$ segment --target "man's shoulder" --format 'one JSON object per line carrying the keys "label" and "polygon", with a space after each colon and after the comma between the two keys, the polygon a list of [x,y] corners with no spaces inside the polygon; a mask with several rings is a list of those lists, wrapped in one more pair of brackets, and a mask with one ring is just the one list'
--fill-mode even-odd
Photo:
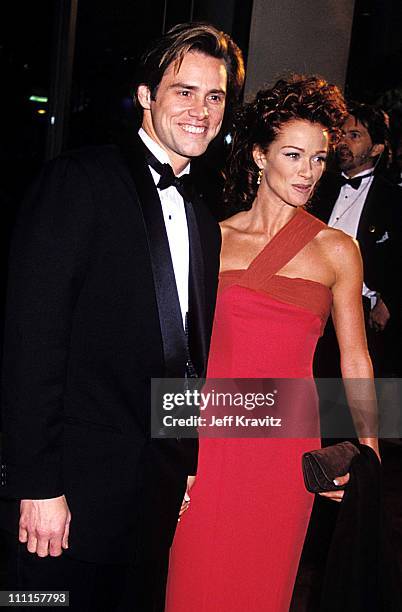
{"label": "man's shoulder", "polygon": [[320,180],[318,184],[318,189],[324,190],[339,189],[341,184],[340,180],[341,176],[341,172],[336,172],[332,170],[327,170],[323,175]]}
{"label": "man's shoulder", "polygon": [[119,162],[121,155],[118,147],[111,145],[101,145],[99,146],[90,146],[74,149],[64,151],[52,159],[45,162],[39,176],[60,177],[68,178],[77,176],[99,174],[108,166],[112,166]]}
{"label": "man's shoulder", "polygon": [[386,222],[395,223],[399,226],[402,224],[402,187],[394,184],[381,175],[377,175],[374,179],[367,200],[371,209],[377,214],[378,213]]}
{"label": "man's shoulder", "polygon": [[341,185],[340,178],[340,173],[336,173],[332,171],[326,171],[323,175],[316,187],[313,199],[314,203],[318,203],[324,200],[325,202],[328,198],[332,199],[337,196],[340,190]]}
{"label": "man's shoulder", "polygon": [[375,175],[373,182],[373,187],[379,192],[387,193],[391,197],[397,199],[402,205],[402,187],[391,182],[385,177],[381,175]]}
{"label": "man's shoulder", "polygon": [[339,193],[340,188],[339,173],[335,173],[331,171],[326,171],[317,185],[309,205],[309,212],[326,222],[328,221],[332,208]]}
{"label": "man's shoulder", "polygon": [[132,176],[130,169],[130,163],[122,148],[116,145],[104,145],[88,146],[77,149],[67,150],[45,164],[42,171],[42,175],[65,182],[69,184],[74,183],[78,185],[81,181],[88,182],[98,189],[104,189],[105,184],[112,185],[119,183],[122,179],[128,181]]}
{"label": "man's shoulder", "polygon": [[115,145],[94,145],[76,149],[68,150],[63,152],[51,162],[55,164],[60,163],[64,163],[69,161],[73,161],[87,168],[95,168],[108,163],[115,163],[121,159],[121,153],[119,148]]}

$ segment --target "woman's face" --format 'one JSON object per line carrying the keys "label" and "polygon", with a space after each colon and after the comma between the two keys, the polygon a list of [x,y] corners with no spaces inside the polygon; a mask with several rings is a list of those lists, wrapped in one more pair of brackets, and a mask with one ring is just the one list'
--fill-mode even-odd
{"label": "woman's face", "polygon": [[322,125],[304,120],[293,120],[283,125],[275,140],[265,153],[258,148],[254,149],[254,159],[258,167],[264,171],[258,193],[259,196],[298,207],[306,204],[312,193],[315,185],[320,178],[324,170],[328,151],[328,133]]}

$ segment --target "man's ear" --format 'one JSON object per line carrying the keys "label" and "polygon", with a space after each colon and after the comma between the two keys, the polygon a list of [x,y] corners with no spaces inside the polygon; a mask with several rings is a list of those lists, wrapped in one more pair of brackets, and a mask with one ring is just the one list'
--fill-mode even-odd
{"label": "man's ear", "polygon": [[370,157],[376,157],[380,155],[384,152],[385,147],[384,144],[374,144],[372,148],[370,153]]}
{"label": "man's ear", "polygon": [[137,93],[137,97],[140,104],[144,110],[149,110],[151,107],[151,94],[148,86],[144,84],[138,86]]}

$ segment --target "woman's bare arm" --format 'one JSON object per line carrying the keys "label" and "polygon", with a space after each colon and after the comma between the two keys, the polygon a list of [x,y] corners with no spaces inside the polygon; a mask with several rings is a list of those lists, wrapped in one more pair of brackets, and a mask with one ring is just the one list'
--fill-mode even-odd
{"label": "woman's bare arm", "polygon": [[332,288],[333,296],[333,306],[332,315],[340,350],[341,360],[341,370],[348,402],[360,442],[369,445],[379,456],[377,435],[378,429],[378,418],[376,397],[371,360],[368,352],[362,304],[363,269],[361,256],[357,243],[348,236],[337,232],[336,243],[332,257],[336,280]]}

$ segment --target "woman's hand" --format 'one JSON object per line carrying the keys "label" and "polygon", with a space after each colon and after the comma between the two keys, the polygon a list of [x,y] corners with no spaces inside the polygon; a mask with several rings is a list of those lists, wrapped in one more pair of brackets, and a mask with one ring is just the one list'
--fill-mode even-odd
{"label": "woman's hand", "polygon": [[[344,489],[341,489],[333,491],[318,493],[322,496],[332,500],[338,503],[342,501],[344,493]],[[337,485],[345,485],[349,482],[350,476],[349,472],[346,475],[335,478],[333,482]]]}
{"label": "woman's hand", "polygon": [[188,476],[187,482],[187,486],[186,491],[184,495],[183,501],[180,509],[179,516],[180,518],[189,508],[190,504],[190,491],[195,482],[196,478],[196,476]]}

